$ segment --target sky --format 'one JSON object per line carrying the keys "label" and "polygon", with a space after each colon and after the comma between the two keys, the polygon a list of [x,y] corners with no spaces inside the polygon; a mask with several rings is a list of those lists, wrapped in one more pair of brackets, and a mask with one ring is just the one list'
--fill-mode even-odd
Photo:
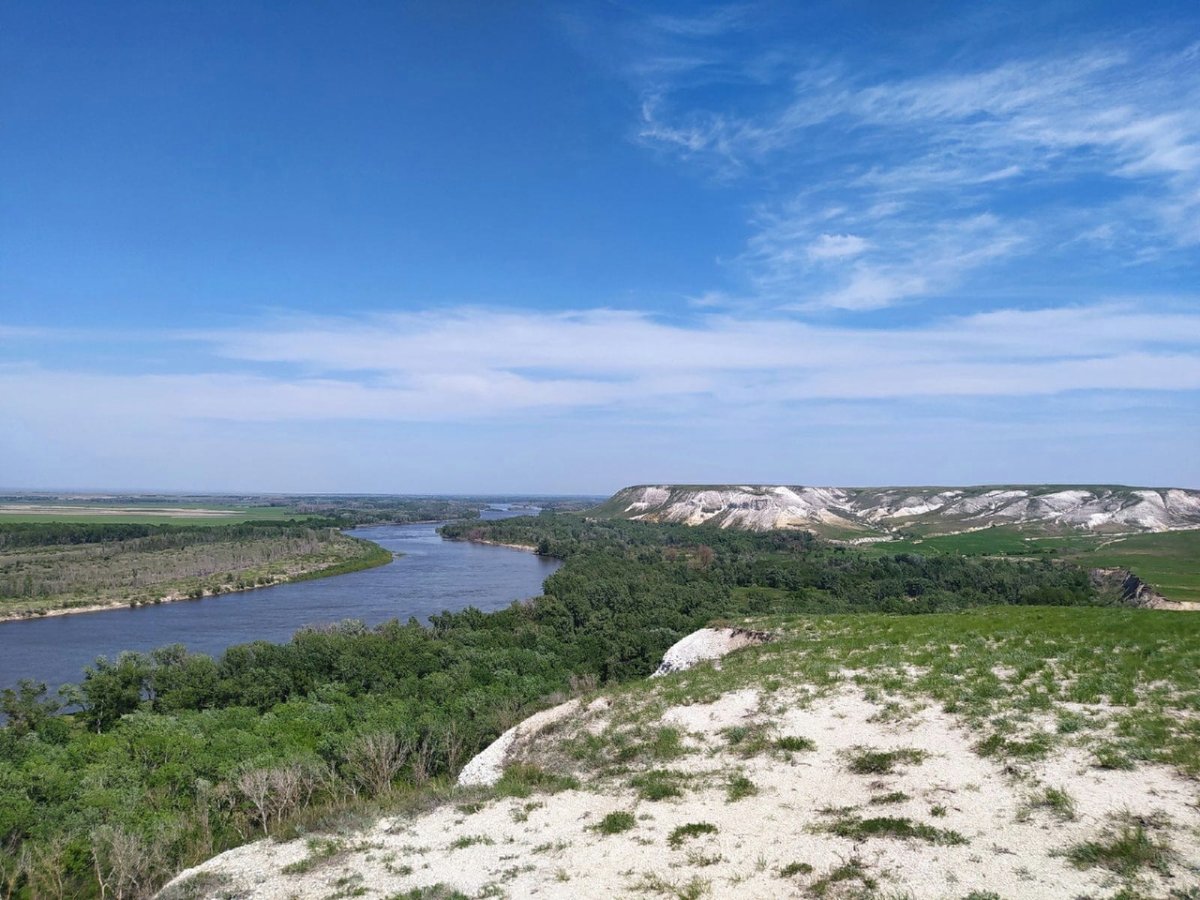
{"label": "sky", "polygon": [[82,3],[19,0],[0,9],[0,488],[212,491],[603,494],[632,483],[944,484],[1105,483],[1200,487],[1200,6],[1192,2],[840,2],[705,4],[547,2]]}

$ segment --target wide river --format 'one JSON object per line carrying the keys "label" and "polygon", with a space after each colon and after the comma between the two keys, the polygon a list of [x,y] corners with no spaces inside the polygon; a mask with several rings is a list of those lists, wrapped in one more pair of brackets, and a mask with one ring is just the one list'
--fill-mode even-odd
{"label": "wide river", "polygon": [[[83,668],[101,654],[112,658],[122,650],[146,651],[170,643],[184,643],[190,650],[216,655],[229,645],[257,640],[285,642],[302,626],[357,618],[371,624],[414,616],[423,621],[431,614],[473,606],[486,611],[505,607],[514,600],[540,595],[543,580],[557,569],[559,562],[519,550],[440,539],[433,524],[364,527],[349,532],[403,554],[388,565],[340,576],[281,585],[197,600],[0,623],[0,688],[14,686],[22,677],[44,682],[53,688],[80,679]],[[528,511],[484,510],[483,518],[500,518]]]}

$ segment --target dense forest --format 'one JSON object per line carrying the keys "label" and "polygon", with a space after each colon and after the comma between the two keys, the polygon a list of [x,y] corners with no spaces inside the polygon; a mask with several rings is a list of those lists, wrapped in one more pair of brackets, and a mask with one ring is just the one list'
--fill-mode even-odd
{"label": "dense forest", "polygon": [[980,604],[1079,604],[1101,602],[1083,571],[1064,564],[903,555],[871,558],[827,545],[804,533],[747,533],[544,514],[540,517],[446,526],[446,537],[528,544],[566,561],[545,583],[544,595],[487,615],[472,609],[435,616],[429,624],[391,622],[370,630],[355,622],[298,632],[288,644],[253,643],[229,648],[219,659],[190,654],[177,646],[97,662],[57,699],[32,682],[0,695],[8,723],[0,732],[0,891],[18,897],[145,896],[177,869],[263,834],[294,833],[371,804],[390,806],[445,783],[472,754],[534,708],[556,701],[584,685],[646,676],[670,644],[709,621],[748,613],[952,610]]}

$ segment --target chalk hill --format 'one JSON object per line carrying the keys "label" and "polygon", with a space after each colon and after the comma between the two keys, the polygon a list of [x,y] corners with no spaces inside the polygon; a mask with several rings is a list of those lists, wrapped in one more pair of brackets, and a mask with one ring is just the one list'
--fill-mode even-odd
{"label": "chalk hill", "polygon": [[1200,527],[1200,491],[1176,488],[1042,485],[1024,486],[849,488],[782,485],[640,485],[623,489],[589,514],[657,522],[708,524],[760,531],[777,528],[807,529],[835,539],[884,538],[900,532],[924,535],[952,533],[1004,525],[1040,532],[1088,531],[1100,533],[1157,532]]}

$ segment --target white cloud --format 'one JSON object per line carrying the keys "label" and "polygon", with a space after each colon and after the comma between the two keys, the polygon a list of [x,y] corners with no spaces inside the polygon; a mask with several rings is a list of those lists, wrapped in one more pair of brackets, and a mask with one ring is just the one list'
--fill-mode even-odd
{"label": "white cloud", "polygon": [[856,235],[848,234],[826,234],[821,235],[807,247],[807,255],[810,260],[842,259],[859,255],[867,248],[868,244],[864,239]]}
{"label": "white cloud", "polygon": [[[792,403],[814,400],[972,396],[1035,396],[1085,390],[1200,390],[1200,313],[1144,313],[1128,305],[1004,311],[947,318],[923,326],[888,330],[818,326],[784,318],[739,318],[712,314],[691,327],[665,323],[643,314],[606,310],[556,314],[463,310],[347,318],[265,322],[246,329],[173,336],[166,341],[202,342],[227,359],[219,372],[104,374],[24,364],[0,367],[0,416],[10,422],[66,422],[118,429],[123,423],[234,422],[338,421],[421,422],[504,421],[598,411],[645,415],[656,421],[696,415],[740,415],[751,409],[778,416]],[[857,301],[890,287],[879,283],[864,289]]]}
{"label": "white cloud", "polygon": [[[701,165],[718,176],[768,188],[739,264],[763,302],[797,308],[875,309],[956,289],[980,276],[992,263],[1012,255],[1050,253],[1087,218],[1113,223],[1104,234],[1114,265],[1129,265],[1200,244],[1200,75],[1193,47],[1181,53],[1130,42],[1074,54],[1012,59],[981,68],[957,66],[901,79],[872,79],[869,70],[828,64],[799,69],[789,81],[749,87],[735,70],[727,79],[736,90],[712,93],[725,105],[709,108],[696,91],[673,91],[671,78],[658,79],[643,112],[640,138]],[[954,230],[974,220],[989,226]]]}
{"label": "white cloud", "polygon": [[[1078,467],[1045,468],[1047,446],[1078,450],[1098,428],[1116,433],[1104,454],[1087,453],[1090,477],[1106,480],[1186,480],[1195,469],[1179,452],[1198,436],[1188,400],[1200,389],[1200,317],[1194,299],[1176,298],[1177,312],[1146,312],[1145,301],[951,316],[918,326],[885,329],[820,326],[787,318],[710,314],[687,326],[643,314],[601,309],[564,313],[462,309],[386,315],[262,320],[242,328],[196,333],[140,334],[130,341],[129,363],[121,373],[35,363],[0,363],[0,454],[10,483],[48,485],[310,490],[607,489],[623,482],[660,479],[767,480],[884,481],[1002,480],[997,464],[1020,478],[1083,479]],[[154,357],[209,360],[203,370],[165,374],[137,364],[139,340]],[[70,331],[71,359],[86,360],[88,343]],[[952,459],[955,446],[970,446],[970,464]],[[480,452],[498,463],[479,470]]]}
{"label": "white cloud", "polygon": [[852,273],[847,284],[824,295],[816,305],[845,310],[856,311],[874,310],[889,306],[904,298],[921,294],[927,291],[929,284],[928,278],[919,274],[891,273],[863,266]]}

